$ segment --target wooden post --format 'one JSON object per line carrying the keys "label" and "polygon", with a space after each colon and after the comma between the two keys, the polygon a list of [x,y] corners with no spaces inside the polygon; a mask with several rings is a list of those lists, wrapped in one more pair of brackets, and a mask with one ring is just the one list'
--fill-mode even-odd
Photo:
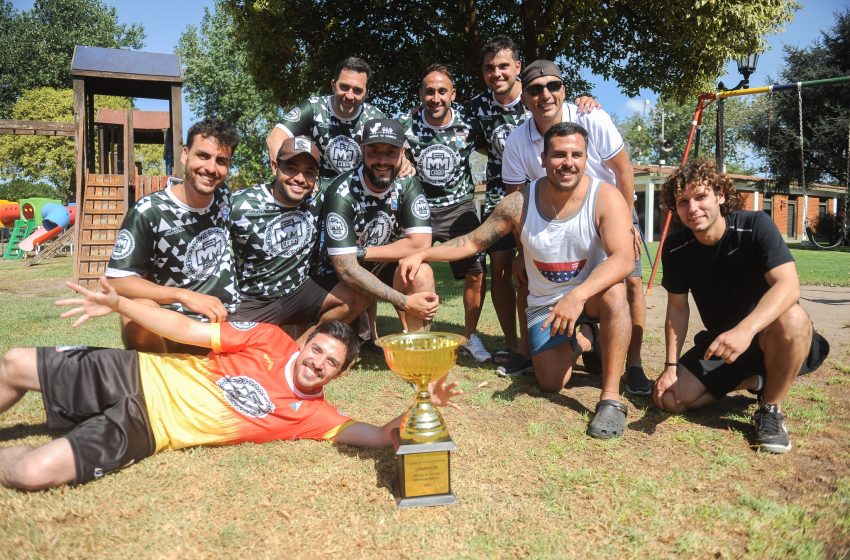
{"label": "wooden post", "polygon": [[169,110],[171,119],[173,170],[172,175],[179,178],[183,178],[183,170],[180,158],[183,146],[182,135],[182,110],[181,85],[171,85],[171,95],[169,103]]}
{"label": "wooden post", "polygon": [[83,79],[73,79],[74,101],[74,122],[76,131],[75,136],[76,163],[75,168],[75,199],[77,206],[76,226],[74,230],[73,261],[73,281],[79,284],[80,256],[81,224],[83,220],[84,212],[83,185],[87,174],[85,158],[85,138],[84,134],[85,126],[85,88]]}

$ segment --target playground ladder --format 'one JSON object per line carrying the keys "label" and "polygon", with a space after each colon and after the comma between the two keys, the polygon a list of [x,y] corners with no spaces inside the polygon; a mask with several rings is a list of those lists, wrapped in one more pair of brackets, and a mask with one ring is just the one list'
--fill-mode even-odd
{"label": "playground ladder", "polygon": [[74,230],[74,226],[71,226],[59,237],[41,250],[38,254],[27,262],[27,266],[32,266],[46,262],[50,260],[55,256],[66,246],[73,242]]}
{"label": "playground ladder", "polygon": [[19,248],[19,243],[32,233],[36,229],[35,220],[27,220],[17,219],[12,229],[9,241],[3,255],[3,260],[18,260],[25,257],[26,252]]}

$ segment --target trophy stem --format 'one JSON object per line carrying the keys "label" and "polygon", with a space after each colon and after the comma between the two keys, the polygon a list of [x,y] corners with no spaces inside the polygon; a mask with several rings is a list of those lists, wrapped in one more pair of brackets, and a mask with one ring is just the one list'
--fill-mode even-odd
{"label": "trophy stem", "polygon": [[448,438],[448,432],[442,414],[431,402],[427,386],[417,383],[417,391],[413,406],[408,410],[403,419],[400,436],[403,441],[418,443],[436,442]]}

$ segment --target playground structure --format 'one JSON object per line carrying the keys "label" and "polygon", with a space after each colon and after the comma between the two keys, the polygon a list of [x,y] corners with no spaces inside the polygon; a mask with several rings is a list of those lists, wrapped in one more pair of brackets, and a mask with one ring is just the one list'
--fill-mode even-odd
{"label": "playground structure", "polygon": [[[86,286],[93,286],[105,270],[119,229],[128,208],[139,198],[165,187],[167,177],[138,174],[133,147],[136,142],[164,143],[166,167],[175,176],[182,176],[179,154],[182,147],[182,111],[181,107],[182,69],[177,55],[82,46],[76,46],[72,60],[71,71],[73,82],[76,141],[76,159],[75,190],[77,206],[77,224],[74,235],[74,281]],[[102,111],[95,117],[94,95],[105,95],[168,100],[169,108],[166,118],[151,117],[153,124],[147,123],[148,116],[136,111]],[[137,118],[141,127],[135,125]]]}
{"label": "playground structure", "polygon": [[27,253],[33,251],[45,243],[57,237],[75,222],[76,210],[76,205],[63,206],[59,200],[41,198],[22,199],[20,202],[0,201],[0,224],[11,229],[11,235],[3,254],[3,260],[17,260],[25,257]]}
{"label": "playground structure", "polygon": [[[704,109],[716,101],[730,97],[796,90],[798,98],[800,161],[802,176],[800,187],[803,193],[802,220],[809,242],[821,248],[832,248],[843,242],[844,236],[831,246],[823,246],[817,243],[813,235],[808,215],[809,210],[808,189],[805,176],[805,156],[803,128],[802,90],[806,88],[837,84],[850,81],[850,75],[831,78],[734,90],[706,93],[699,96],[681,163],[688,161],[690,152],[693,147],[695,157],[699,152],[703,113]],[[668,212],[658,248],[656,253],[647,287],[647,294],[650,294],[672,217],[672,212]],[[848,123],[848,156],[847,173],[845,177],[846,189],[844,204],[844,221],[842,233],[846,234],[850,217],[848,210],[850,203],[850,123]]]}

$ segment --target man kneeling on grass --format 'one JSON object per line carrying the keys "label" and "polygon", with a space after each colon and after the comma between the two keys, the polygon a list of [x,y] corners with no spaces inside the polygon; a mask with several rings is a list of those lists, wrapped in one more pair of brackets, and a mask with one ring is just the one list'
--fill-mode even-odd
{"label": "man kneeling on grass", "polygon": [[403,279],[411,281],[423,261],[455,261],[481,252],[506,235],[512,234],[521,241],[529,289],[527,322],[534,372],[539,386],[544,391],[559,392],[569,380],[579,353],[590,351],[596,341],[592,324],[599,321],[598,337],[602,352],[602,390],[595,414],[587,429],[588,436],[603,439],[622,436],[625,428],[627,409],[619,394],[620,373],[625,362],[631,327],[624,280],[633,269],[635,259],[633,231],[627,205],[614,186],[585,175],[587,160],[587,130],[572,123],[558,123],[544,134],[542,161],[546,175],[502,199],[486,222],[470,233],[414,254],[400,261],[399,267]]}
{"label": "man kneeling on grass", "polygon": [[[669,294],[665,326],[666,348],[665,369],[656,382],[653,396],[657,406],[671,412],[701,407],[736,389],[748,389],[758,396],[759,406],[754,416],[756,431],[754,445],[757,449],[783,454],[792,448],[779,406],[797,376],[817,369],[828,355],[829,345],[813,328],[810,318],[798,302],[800,294],[799,281],[793,257],[771,218],[763,212],[736,211],[738,200],[732,179],[716,171],[715,163],[705,160],[696,160],[680,165],[662,187],[662,203],[685,227],[669,236],[662,255],[664,274],[662,284]],[[694,337],[695,346],[680,357],[688,328],[689,314],[688,291],[692,294],[705,329]]]}
{"label": "man kneeling on grass", "polygon": [[[0,485],[31,490],[88,482],[165,449],[176,449],[198,445],[221,445],[248,442],[261,443],[281,439],[324,439],[355,446],[377,448],[391,446],[391,431],[400,425],[400,416],[381,427],[353,421],[324,400],[322,387],[348,370],[360,350],[351,327],[335,320],[319,325],[301,348],[277,326],[254,323],[200,323],[168,309],[146,306],[118,295],[105,278],[101,278],[102,294],[68,282],[83,298],[58,300],[56,304],[75,307],[61,316],[81,315],[74,327],[90,318],[117,312],[158,334],[181,343],[213,348],[208,356],[150,354],[127,350],[85,348],[19,348],[8,351],[0,362],[0,413],[8,409],[30,391],[42,391],[49,428],[70,428],[69,433],[37,448],[17,446],[0,449]],[[461,393],[454,382],[447,384],[444,378],[430,385],[433,404],[455,406],[449,399]]]}

